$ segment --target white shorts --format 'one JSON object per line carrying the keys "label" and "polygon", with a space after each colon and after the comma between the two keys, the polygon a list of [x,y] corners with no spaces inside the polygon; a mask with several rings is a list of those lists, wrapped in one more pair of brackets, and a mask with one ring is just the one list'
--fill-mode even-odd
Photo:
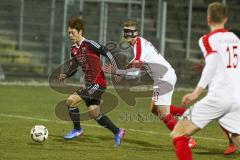
{"label": "white shorts", "polygon": [[159,81],[154,83],[153,89],[153,93],[152,100],[153,100],[155,105],[159,105],[170,106],[172,102],[172,97],[174,90],[174,89],[177,79],[176,75],[174,71],[169,71],[169,72],[165,74],[163,78],[159,79]]}
{"label": "white shorts", "polygon": [[188,119],[192,121],[196,126],[202,129],[203,128],[209,123],[213,120],[219,120],[220,125],[224,128],[233,133],[239,133],[240,135],[240,122],[239,124],[240,118],[240,107],[235,105],[231,102],[227,101],[225,101],[222,99],[207,96],[195,104],[190,108],[183,114],[183,117]]}
{"label": "white shorts", "polygon": [[219,119],[219,121],[218,121],[221,126],[227,130],[232,133],[240,134],[240,104],[234,104],[230,111],[231,112],[229,112]]}

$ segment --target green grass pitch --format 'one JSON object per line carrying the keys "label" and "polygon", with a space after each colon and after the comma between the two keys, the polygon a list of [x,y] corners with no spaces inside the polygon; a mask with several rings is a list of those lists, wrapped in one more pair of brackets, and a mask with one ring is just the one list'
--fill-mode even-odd
{"label": "green grass pitch", "polygon": [[[0,160],[37,160],[41,159],[58,160],[172,160],[176,159],[168,129],[158,120],[151,115],[149,110],[150,98],[138,99],[136,107],[130,107],[119,98],[119,104],[117,108],[108,114],[117,125],[126,129],[126,135],[120,147],[114,148],[113,135],[107,130],[99,127],[95,121],[91,120],[82,122],[84,129],[84,136],[70,141],[63,140],[63,135],[72,128],[71,122],[65,122],[60,120],[55,116],[54,109],[56,104],[67,97],[52,90],[48,87],[0,86]],[[224,156],[223,152],[228,143],[224,134],[220,129],[217,123],[213,122],[207,128],[195,135],[198,145],[193,151],[195,159],[200,160],[223,160],[227,159],[236,160],[240,158],[239,152],[229,156]],[[49,138],[45,143],[39,144],[32,141],[29,134],[31,128],[37,124],[41,124],[46,126],[49,131]],[[179,104],[184,92],[175,92],[173,100],[173,104]],[[135,118],[138,112],[142,117]]]}

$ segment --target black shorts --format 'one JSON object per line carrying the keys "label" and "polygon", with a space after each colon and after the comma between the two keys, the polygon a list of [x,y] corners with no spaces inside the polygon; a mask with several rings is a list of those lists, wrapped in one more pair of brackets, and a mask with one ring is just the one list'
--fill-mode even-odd
{"label": "black shorts", "polygon": [[101,101],[101,97],[104,92],[106,88],[103,87],[98,84],[94,83],[87,83],[86,85],[85,83],[85,88],[82,89],[77,91],[77,94],[85,101],[86,105],[87,106],[89,107],[91,105],[100,105]]}

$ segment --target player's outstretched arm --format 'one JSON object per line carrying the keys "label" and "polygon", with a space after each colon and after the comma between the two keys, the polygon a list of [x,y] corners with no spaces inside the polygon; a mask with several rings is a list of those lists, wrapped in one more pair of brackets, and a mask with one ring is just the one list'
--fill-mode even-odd
{"label": "player's outstretched arm", "polygon": [[218,57],[217,53],[214,53],[210,54],[206,57],[205,62],[206,63],[202,72],[202,74],[199,82],[197,86],[193,92],[185,95],[182,100],[182,105],[188,105],[194,101],[199,97],[210,82],[212,79],[216,70],[218,62]]}
{"label": "player's outstretched arm", "polygon": [[[119,76],[124,77],[125,75],[132,76],[133,73],[133,76],[140,73],[140,69],[137,69],[138,67],[131,68],[123,70],[118,68],[116,61],[113,56],[112,54],[106,47],[99,44],[95,42],[90,41],[89,45],[92,50],[104,56],[110,60],[111,65],[105,64],[102,66],[102,70],[106,73],[114,74]],[[136,64],[144,64],[136,61],[135,60]]]}
{"label": "player's outstretched arm", "polygon": [[122,69],[118,69],[112,65],[110,64],[104,64],[102,68],[105,73],[114,74],[120,76],[138,76],[140,72],[140,68],[136,68]]}
{"label": "player's outstretched arm", "polygon": [[204,89],[205,88],[203,88],[199,86],[197,86],[195,90],[191,93],[185,95],[182,99],[182,105],[185,106],[190,104],[198,98],[202,93]]}
{"label": "player's outstretched arm", "polygon": [[63,73],[60,73],[59,78],[60,81],[63,81],[68,78],[72,76],[77,72],[78,64],[77,60],[74,58],[72,59],[71,59],[69,63],[69,67],[67,71]]}

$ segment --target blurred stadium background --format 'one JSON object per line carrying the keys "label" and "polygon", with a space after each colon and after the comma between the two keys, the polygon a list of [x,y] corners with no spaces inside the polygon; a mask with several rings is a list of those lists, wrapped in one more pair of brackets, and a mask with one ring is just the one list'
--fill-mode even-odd
{"label": "blurred stadium background", "polygon": [[[132,18],[137,20],[141,27],[142,35],[153,43],[172,65],[176,70],[179,82],[179,84],[195,84],[198,77],[191,67],[193,62],[200,59],[201,55],[198,45],[198,38],[208,31],[206,23],[206,13],[207,5],[214,0],[115,0],[0,0],[0,78],[2,81],[17,80],[28,78],[32,79],[47,78],[50,73],[65,60],[69,58],[69,48],[70,44],[66,36],[66,23],[70,17],[82,17],[85,23],[86,30],[85,35],[87,38],[92,39],[104,44],[109,41],[120,42],[121,38],[121,23],[128,18]],[[229,5],[230,14],[228,28],[240,28],[240,21],[237,12],[239,11],[240,1],[236,0],[219,0]]]}

